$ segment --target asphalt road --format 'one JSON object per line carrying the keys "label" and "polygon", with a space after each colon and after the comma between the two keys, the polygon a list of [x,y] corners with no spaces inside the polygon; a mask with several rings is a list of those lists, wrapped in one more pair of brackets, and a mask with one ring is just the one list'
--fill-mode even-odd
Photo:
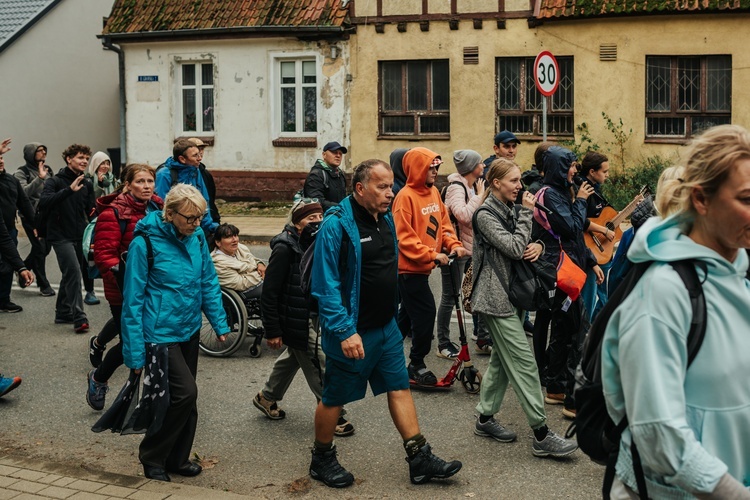
{"label": "asphalt road", "polygon": [[[245,345],[233,357],[224,359],[201,356],[199,363],[199,425],[193,450],[208,463],[216,463],[197,478],[172,478],[180,482],[264,498],[404,498],[502,498],[525,499],[560,498],[599,498],[603,470],[580,452],[561,460],[534,458],[531,453],[532,435],[513,391],[509,390],[497,420],[520,434],[517,442],[505,444],[473,435],[474,411],[478,396],[469,394],[457,383],[448,393],[413,392],[421,427],[437,456],[463,461],[463,469],[450,480],[418,486],[410,485],[401,439],[390,421],[385,396],[373,397],[348,405],[349,416],[357,431],[353,436],[337,439],[340,462],[356,476],[356,484],[344,490],[331,490],[307,476],[313,433],[314,398],[300,373],[280,405],[287,413],[286,420],[269,421],[251,403],[269,373],[276,353],[264,346],[261,358],[251,358]],[[87,339],[108,320],[109,309],[97,280],[101,305],[85,306],[92,326],[92,334],[74,335],[71,325],[54,325],[54,298],[41,297],[35,285],[22,291],[15,286],[11,298],[25,309],[19,314],[0,314],[0,372],[24,377],[23,385],[0,401],[1,426],[0,453],[61,462],[87,469],[134,475],[143,474],[136,455],[140,437],[91,432],[90,428],[100,415],[85,403],[86,375],[90,368],[87,355]],[[550,427],[561,434],[568,427],[558,406],[547,406]],[[441,377],[448,371],[451,362],[431,356],[426,359],[429,368]],[[112,401],[127,376],[124,366],[112,377],[108,402]],[[48,274],[53,284],[60,282],[54,252],[48,260]],[[266,247],[251,248],[258,257],[267,258],[271,251]],[[488,357],[476,355],[473,360],[483,373]],[[432,274],[433,292],[439,294],[439,273]],[[19,251],[24,257],[28,250],[28,241],[20,240]],[[454,321],[452,336],[458,337]]]}

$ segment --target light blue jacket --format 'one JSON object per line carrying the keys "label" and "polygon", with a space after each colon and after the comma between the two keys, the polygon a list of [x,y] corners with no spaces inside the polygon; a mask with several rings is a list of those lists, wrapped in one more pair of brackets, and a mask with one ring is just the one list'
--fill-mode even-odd
{"label": "light blue jacket", "polygon": [[[209,196],[207,188],[200,173],[200,168],[182,164],[170,157],[164,163],[165,167],[157,170],[154,189],[156,194],[165,201],[166,197],[172,186],[171,169],[175,169],[178,173],[177,178],[178,182],[190,185],[198,189],[208,204]],[[211,233],[215,232],[218,225],[212,218],[210,209],[207,209],[201,222],[201,228],[207,233]]]}
{"label": "light blue jacket", "polygon": [[[331,207],[326,213],[316,237],[311,278],[311,294],[317,299],[322,336],[321,345],[326,355],[346,360],[341,348],[341,342],[357,333],[361,268],[361,248],[359,232],[354,219],[351,196],[347,196],[338,206]],[[344,230],[348,234],[350,242],[346,265],[345,275],[341,277],[339,269],[339,258]],[[395,258],[398,259],[398,247],[394,223],[390,210],[384,216],[393,234]]]}
{"label": "light blue jacket", "polygon": [[[151,212],[136,225],[133,239],[129,247],[124,285],[124,297],[121,326],[121,335],[125,365],[135,369],[145,366],[145,343],[167,344],[186,341],[200,329],[202,322],[201,312],[205,313],[217,335],[229,333],[225,312],[223,308],[218,280],[203,231],[198,227],[194,234],[179,240],[174,225],[163,221],[161,211]],[[149,270],[145,239],[137,235],[148,234],[153,248],[153,267]]]}
{"label": "light blue jacket", "polygon": [[[616,473],[626,485],[637,490],[630,450],[631,439],[635,440],[642,460],[650,498],[693,498],[694,494],[713,492],[722,476],[727,472],[746,486],[750,485],[750,283],[744,278],[748,265],[747,253],[741,250],[734,262],[729,262],[714,251],[693,241],[682,233],[679,219],[675,217],[664,220],[654,217],[639,229],[628,253],[632,262],[656,261],[613,315],[606,329],[602,351],[602,381],[609,414],[616,423],[627,413],[629,428],[623,433]],[[689,297],[679,276],[665,261],[698,259],[707,265],[707,276],[698,268],[707,305],[707,327],[705,337],[697,356],[687,372],[687,336],[692,315]]]}

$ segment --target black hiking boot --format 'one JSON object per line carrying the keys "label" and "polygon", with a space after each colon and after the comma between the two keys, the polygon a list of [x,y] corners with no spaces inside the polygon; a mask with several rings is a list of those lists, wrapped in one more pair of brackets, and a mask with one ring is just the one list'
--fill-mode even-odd
{"label": "black hiking boot", "polygon": [[330,451],[320,452],[314,449],[312,451],[312,460],[309,470],[310,476],[314,479],[321,481],[328,487],[341,488],[350,486],[354,481],[354,476],[340,465],[336,456],[336,448],[334,445]]}
{"label": "black hiking boot", "polygon": [[434,478],[441,479],[449,478],[458,472],[462,467],[462,463],[456,460],[447,462],[436,456],[431,452],[431,448],[429,444],[425,444],[420,450],[418,454],[411,458],[406,459],[409,464],[410,479],[413,484],[422,484],[427,482]]}

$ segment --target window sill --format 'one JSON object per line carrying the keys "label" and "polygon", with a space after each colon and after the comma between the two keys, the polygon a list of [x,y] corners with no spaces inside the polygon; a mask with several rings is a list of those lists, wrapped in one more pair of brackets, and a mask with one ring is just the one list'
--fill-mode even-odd
{"label": "window sill", "polygon": [[647,137],[644,139],[644,143],[659,144],[665,144],[686,145],[690,142],[691,138],[681,137]]}
{"label": "window sill", "polygon": [[206,146],[213,147],[215,141],[215,137],[211,136],[189,135],[182,135],[174,139],[175,143],[179,140],[195,138],[200,139]]}
{"label": "window sill", "polygon": [[385,135],[381,134],[377,136],[377,140],[387,140],[426,141],[430,140],[447,141],[451,139],[450,135]]}
{"label": "window sill", "polygon": [[272,145],[275,147],[308,148],[312,147],[317,149],[317,139],[314,137],[305,137],[301,138],[289,137],[280,137],[272,140]]}

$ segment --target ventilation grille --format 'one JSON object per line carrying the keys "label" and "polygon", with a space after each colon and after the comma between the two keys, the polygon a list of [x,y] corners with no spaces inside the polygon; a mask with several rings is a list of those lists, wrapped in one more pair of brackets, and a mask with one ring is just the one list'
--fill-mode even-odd
{"label": "ventilation grille", "polygon": [[463,52],[463,60],[464,64],[478,64],[479,62],[478,46],[473,46],[469,47],[464,47]]}
{"label": "ventilation grille", "polygon": [[601,44],[600,47],[600,61],[617,61],[617,44]]}

